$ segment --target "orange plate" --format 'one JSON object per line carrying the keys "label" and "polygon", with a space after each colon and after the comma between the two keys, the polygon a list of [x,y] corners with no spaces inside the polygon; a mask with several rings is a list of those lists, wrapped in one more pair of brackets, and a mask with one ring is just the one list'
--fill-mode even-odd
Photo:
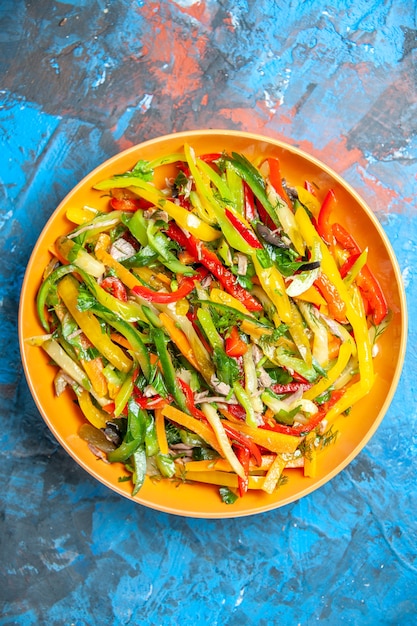
{"label": "orange plate", "polygon": [[[72,228],[65,215],[68,207],[89,205],[103,210],[108,201],[101,192],[92,190],[93,185],[103,179],[132,168],[139,159],[151,160],[160,155],[181,151],[184,141],[193,146],[197,154],[227,151],[243,152],[250,158],[261,156],[275,156],[280,159],[282,174],[291,185],[303,185],[306,179],[324,191],[332,186],[338,200],[335,217],[350,230],[361,246],[369,248],[369,262],[382,285],[393,313],[392,323],[379,342],[379,353],[375,361],[376,381],[371,393],[353,408],[348,418],[340,418],[336,424],[341,437],[319,457],[317,477],[305,478],[300,470],[288,470],[289,481],[272,495],[252,491],[232,505],[222,503],[218,494],[218,488],[196,484],[175,484],[165,479],[155,484],[148,479],[134,501],[154,509],[184,516],[207,518],[239,517],[267,511],[292,502],[320,487],[348,465],[374,434],[389,406],[399,380],[405,353],[407,328],[407,318],[405,296],[398,265],[394,253],[382,228],[372,212],[350,186],[329,168],[316,159],[293,147],[265,137],[237,131],[208,130],[185,132],[153,139],[116,155],[94,170],[71,191],[49,219],[34,249],[27,268],[22,289],[19,316],[19,335],[22,360],[30,390],[41,414],[53,434],[79,465],[109,488],[130,499],[131,483],[117,480],[125,474],[122,465],[108,465],[97,460],[76,433],[83,420],[69,392],[55,398],[53,388],[54,369],[48,365],[48,358],[41,349],[28,345],[24,339],[43,333],[37,319],[35,301],[43,270],[50,259],[48,248],[58,237]],[[163,176],[170,174],[167,165]]]}

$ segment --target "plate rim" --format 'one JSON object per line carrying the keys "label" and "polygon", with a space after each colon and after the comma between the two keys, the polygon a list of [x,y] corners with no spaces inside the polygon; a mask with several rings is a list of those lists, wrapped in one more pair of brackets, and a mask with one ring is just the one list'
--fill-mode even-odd
{"label": "plate rim", "polygon": [[[27,262],[19,296],[18,323],[19,349],[25,377],[31,395],[43,420],[58,442],[75,462],[88,474],[107,488],[133,502],[154,510],[182,517],[206,519],[222,519],[252,516],[282,508],[312,493],[330,481],[347,467],[358,455],[369,442],[381,424],[391,404],[399,384],[406,356],[408,333],[408,313],[406,293],[400,266],[391,242],[376,215],[358,192],[336,171],[317,157],[286,141],[265,135],[239,130],[217,129],[196,129],[170,133],[151,138],[115,153],[90,171],[62,198],[45,223],[37,239]],[[335,180],[354,198],[372,222],[384,244],[397,282],[400,306],[401,332],[398,351],[399,355],[389,388],[377,417],[372,423],[366,434],[349,454],[332,470],[311,485],[307,483],[305,488],[300,490],[295,497],[291,494],[282,500],[261,506],[255,510],[232,510],[233,506],[225,508],[224,512],[181,511],[170,506],[165,506],[141,500],[140,493],[135,497],[111,484],[97,472],[76,455],[67,441],[61,437],[49,419],[39,401],[30,374],[24,347],[25,341],[22,330],[25,295],[30,276],[30,271],[45,233],[61,209],[79,189],[98,172],[117,159],[134,154],[139,150],[171,139],[184,140],[204,136],[210,137],[224,135],[273,145],[290,152],[312,163]]]}

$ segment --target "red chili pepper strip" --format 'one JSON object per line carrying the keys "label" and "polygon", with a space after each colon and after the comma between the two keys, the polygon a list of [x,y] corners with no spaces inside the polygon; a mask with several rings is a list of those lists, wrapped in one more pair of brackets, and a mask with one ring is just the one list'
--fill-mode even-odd
{"label": "red chili pepper strip", "polygon": [[225,340],[225,350],[226,354],[230,357],[238,357],[243,356],[247,352],[248,346],[245,341],[242,340],[239,334],[238,328],[236,326],[232,326],[230,333]]}
{"label": "red chili pepper strip", "polygon": [[279,195],[286,203],[291,209],[292,205],[287,193],[284,188],[282,182],[282,178],[279,159],[275,158],[268,158],[269,172],[269,177],[271,184]]}
{"label": "red chili pepper strip", "polygon": [[127,293],[126,289],[124,285],[120,279],[114,276],[108,276],[101,281],[101,286],[105,291],[109,293],[120,301],[127,302]]}
{"label": "red chili pepper strip", "polygon": [[317,224],[317,230],[319,234],[325,242],[326,244],[331,245],[333,244],[335,238],[330,221],[330,217],[332,213],[335,206],[336,200],[336,196],[331,188],[327,193],[322,204],[318,215]]}
{"label": "red chili pepper strip", "polygon": [[[361,292],[365,302],[371,308],[374,323],[377,324],[381,323],[388,313],[388,305],[381,287],[377,279],[366,264],[360,271],[356,279],[356,282]],[[341,267],[343,268],[349,260],[356,257],[361,254],[361,249],[352,236],[339,223],[334,223],[332,229],[336,240],[344,249],[349,251],[351,255],[347,262]]]}
{"label": "red chili pepper strip", "polygon": [[331,281],[327,277],[325,274],[321,274],[314,284],[315,284],[326,301],[329,311],[330,316],[339,322],[346,322],[346,304],[342,299],[338,291]]}
{"label": "red chili pepper strip", "polygon": [[168,236],[182,246],[218,279],[225,291],[239,300],[251,311],[262,311],[262,305],[245,289],[238,284],[234,275],[222,264],[217,255],[204,245],[197,238],[190,234],[186,235],[177,225],[170,222],[167,231]]}
{"label": "red chili pepper strip", "polygon": [[187,296],[194,288],[194,284],[196,280],[201,280],[207,273],[203,268],[194,276],[183,279],[177,290],[171,293],[157,292],[145,286],[134,286],[132,290],[133,292],[143,298],[152,302],[166,304],[175,302]]}
{"label": "red chili pepper strip", "polygon": [[246,242],[252,247],[258,249],[262,249],[263,247],[253,232],[249,229],[229,210],[225,208],[225,215],[230,222]]}

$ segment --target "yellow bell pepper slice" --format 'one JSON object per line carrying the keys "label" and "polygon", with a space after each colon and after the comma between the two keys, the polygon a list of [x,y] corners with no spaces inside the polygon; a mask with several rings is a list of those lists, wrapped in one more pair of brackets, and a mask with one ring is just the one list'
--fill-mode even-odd
{"label": "yellow bell pepper slice", "polygon": [[312,400],[323,393],[332,386],[332,385],[342,373],[347,365],[352,354],[352,350],[351,346],[347,341],[340,346],[338,357],[336,363],[327,372],[326,377],[321,378],[318,382],[302,394],[304,399]]}
{"label": "yellow bell pepper slice", "polygon": [[253,428],[245,423],[225,422],[235,429],[249,436],[253,442],[277,454],[293,454],[297,448],[301,441],[300,437],[285,434],[260,428]]}
{"label": "yellow bell pepper slice", "polygon": [[[232,473],[214,470],[215,471],[187,471],[187,464],[180,466],[177,471],[177,476],[184,478],[188,481],[199,482],[215,485],[224,486],[231,488],[238,488],[238,476]],[[263,476],[249,476],[248,481],[248,489],[253,489],[258,490],[262,489],[264,478]]]}
{"label": "yellow bell pepper slice", "polygon": [[161,409],[163,416],[188,429],[200,436],[203,439],[215,450],[223,457],[223,451],[219,443],[217,438],[212,429],[201,421],[181,411],[170,405],[166,405]]}
{"label": "yellow bell pepper slice", "polygon": [[289,298],[285,290],[285,285],[283,277],[275,266],[264,268],[262,266],[259,262],[255,253],[252,257],[256,273],[258,277],[262,287],[275,306],[278,314],[282,322],[287,323],[291,323],[291,306]]}
{"label": "yellow bell pepper slice", "polygon": [[94,426],[99,429],[105,428],[108,420],[109,422],[110,416],[106,412],[101,410],[93,404],[89,391],[83,390],[78,396],[79,405],[84,415],[89,422]]}
{"label": "yellow bell pepper slice", "polygon": [[123,351],[119,346],[115,345],[103,330],[98,320],[91,311],[79,311],[77,307],[78,291],[78,282],[71,275],[66,275],[58,284],[58,292],[65,305],[81,329],[91,342],[104,357],[115,367],[121,371],[127,373],[132,368],[133,362]]}
{"label": "yellow bell pepper slice", "polygon": [[105,270],[104,264],[100,261],[96,259],[79,245],[75,243],[70,239],[64,236],[58,238],[55,245],[59,255],[69,262],[72,263],[92,276],[99,278],[104,274]]}
{"label": "yellow bell pepper slice", "polygon": [[152,185],[144,181],[137,179],[132,179],[132,185],[130,189],[135,195],[139,196],[163,210],[183,228],[203,241],[213,241],[217,239],[221,236],[221,232],[200,219],[195,213],[192,213],[180,206],[165,197],[163,193]]}
{"label": "yellow bell pepper slice", "polygon": [[264,479],[262,486],[262,490],[271,495],[277,486],[283,470],[287,462],[281,454],[277,454],[275,459],[269,469]]}
{"label": "yellow bell pepper slice", "polygon": [[114,270],[117,276],[125,286],[131,289],[136,286],[141,286],[142,284],[133,274],[107,252],[107,248],[110,243],[110,239],[109,236],[103,233],[99,237],[94,250],[96,258],[102,262],[105,266]]}
{"label": "yellow bell pepper slice", "polygon": [[310,192],[301,186],[296,186],[298,197],[301,203],[307,207],[315,217],[317,217],[321,207],[321,204],[317,197],[316,197]]}
{"label": "yellow bell pepper slice", "polygon": [[[355,288],[354,284],[348,292],[348,290],[341,277],[335,261],[325,243],[319,237],[322,256],[321,267],[322,271],[337,289],[342,299],[346,306],[346,316],[352,327],[357,347],[360,376],[362,385],[369,391],[374,381],[374,376],[372,354],[372,349],[370,341],[366,319],[361,305],[360,298],[355,297]],[[318,235],[305,209],[299,204],[296,210],[295,216],[300,230],[308,246],[312,248],[317,241]],[[354,303],[352,300],[352,296],[356,298]]]}

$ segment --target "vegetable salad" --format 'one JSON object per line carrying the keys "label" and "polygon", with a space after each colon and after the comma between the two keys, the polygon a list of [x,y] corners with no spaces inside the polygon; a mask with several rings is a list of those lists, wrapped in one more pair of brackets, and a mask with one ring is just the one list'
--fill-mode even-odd
{"label": "vegetable salad", "polygon": [[[103,213],[89,206],[73,206],[66,214],[75,227],[57,240],[37,296],[37,311],[45,334],[29,340],[47,352],[56,368],[55,394],[73,392],[85,420],[78,433],[97,457],[108,463],[123,463],[135,496],[147,477],[218,485],[221,498],[228,504],[253,489],[272,494],[289,476],[288,468],[300,468],[308,478],[315,475],[318,453],[337,438],[336,417],[348,414],[351,407],[370,391],[374,381],[373,362],[376,341],[390,319],[385,297],[367,262],[367,248],[362,251],[350,233],[333,218],[337,197],[333,190],[318,189],[308,180],[303,187],[292,187],[282,177],[278,158],[249,159],[243,154],[222,152],[197,156],[191,145],[185,144],[181,152],[138,163],[128,172],[118,174],[95,185],[98,194],[108,196],[108,209]],[[171,177],[158,187],[155,183],[155,172],[168,165]]]}

